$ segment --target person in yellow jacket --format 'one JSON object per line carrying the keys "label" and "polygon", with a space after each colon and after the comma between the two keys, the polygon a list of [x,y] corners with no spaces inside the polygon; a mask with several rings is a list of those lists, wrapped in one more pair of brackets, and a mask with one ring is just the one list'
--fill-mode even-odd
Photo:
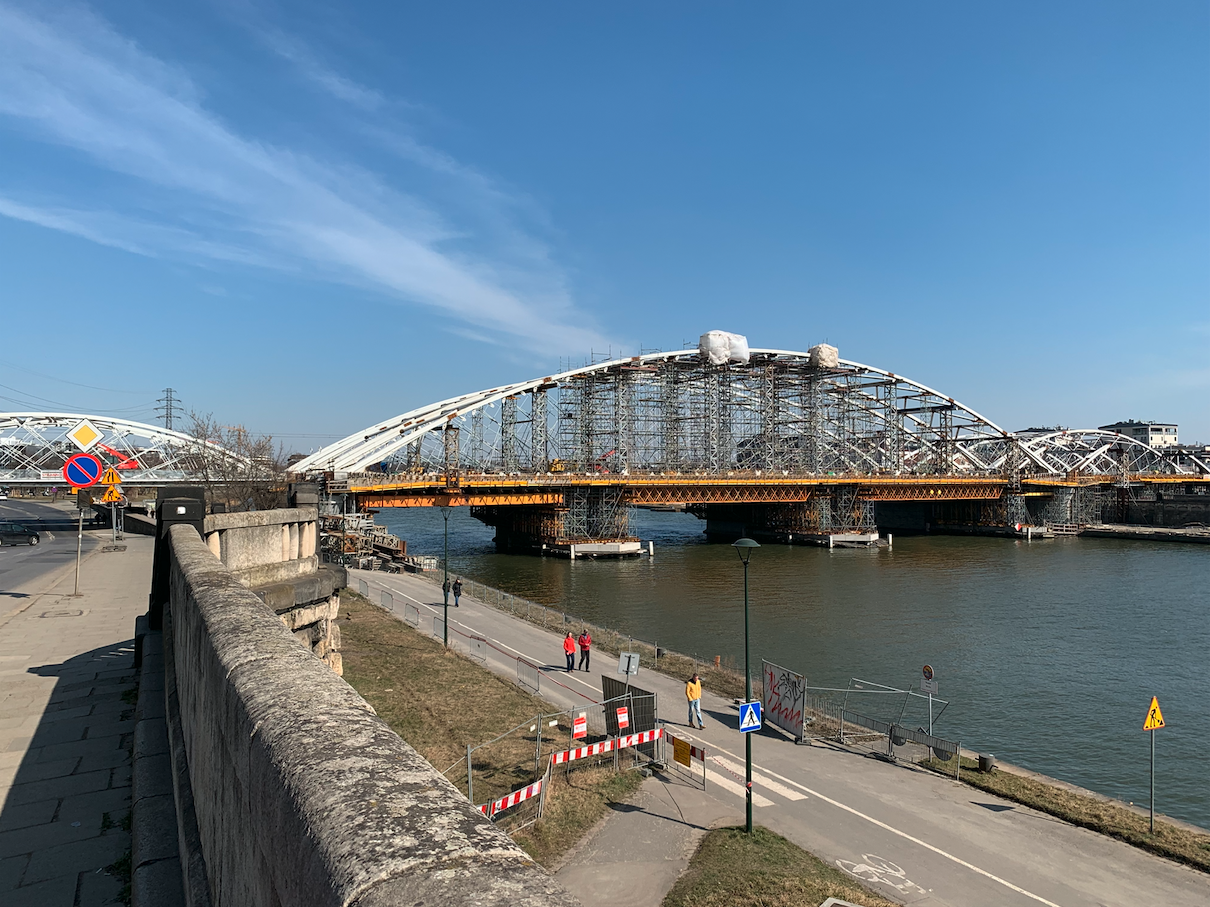
{"label": "person in yellow jacket", "polygon": [[686,684],[686,695],[688,702],[688,709],[689,723],[691,727],[704,728],[700,703],[702,691],[700,677],[695,672]]}

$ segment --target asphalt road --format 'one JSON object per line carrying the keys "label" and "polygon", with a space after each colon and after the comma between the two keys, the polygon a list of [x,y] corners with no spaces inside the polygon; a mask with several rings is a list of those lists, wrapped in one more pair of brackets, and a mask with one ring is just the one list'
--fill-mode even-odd
{"label": "asphalt road", "polygon": [[[0,501],[0,520],[22,523],[39,532],[42,541],[35,546],[4,544],[0,549],[0,615],[9,611],[4,602],[25,597],[33,589],[41,589],[45,584],[43,579],[47,574],[75,564],[77,535],[70,523],[78,511],[69,503],[56,504],[10,499]],[[88,528],[89,524],[86,518],[82,549],[84,555],[107,540],[103,532]]]}
{"label": "asphalt road", "polygon": [[[1134,907],[1139,904],[1210,905],[1210,876],[909,765],[886,763],[835,745],[797,745],[774,730],[753,734],[755,820],[854,875],[899,903],[978,907]],[[451,636],[475,633],[495,642],[488,652],[488,668],[515,679],[515,654],[543,667],[539,696],[561,708],[576,707],[601,698],[600,672],[616,670],[617,660],[597,652],[591,673],[564,674],[559,637],[464,598],[461,609],[450,609]],[[704,694],[705,731],[689,731],[684,704],[684,682],[643,671],[634,684],[660,694],[661,716],[678,736],[694,738],[707,745],[711,792],[743,809],[743,790],[732,772],[743,773],[744,747],[733,702]],[[350,586],[365,578],[376,603],[385,588],[393,593],[393,609],[402,616],[407,602],[420,608],[422,629],[433,633],[433,618],[440,613],[440,588],[414,576],[350,571]]]}

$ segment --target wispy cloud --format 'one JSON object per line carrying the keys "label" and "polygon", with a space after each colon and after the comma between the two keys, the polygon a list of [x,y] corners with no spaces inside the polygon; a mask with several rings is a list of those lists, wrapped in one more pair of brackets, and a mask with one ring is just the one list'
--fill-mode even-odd
{"label": "wispy cloud", "polygon": [[[468,333],[547,352],[578,352],[607,343],[575,311],[561,270],[552,264],[547,245],[513,219],[515,207],[524,205],[476,171],[418,142],[405,131],[366,124],[423,174],[446,178],[460,195],[467,222],[454,222],[436,211],[433,203],[345,160],[318,159],[304,152],[240,134],[204,105],[202,91],[181,71],[153,57],[89,12],[74,8],[57,19],[36,16],[0,3],[0,115],[35,139],[67,148],[139,192],[137,205],[123,206],[117,191],[108,197],[51,205],[19,195],[0,178],[0,213],[137,253],[207,261],[224,260],[297,271],[368,288],[445,313]],[[383,97],[319,64],[300,42],[278,34],[273,50],[301,68],[324,90],[366,111],[380,106]],[[475,233],[486,226],[490,238]]]}
{"label": "wispy cloud", "polygon": [[293,64],[304,77],[337,99],[371,111],[381,107],[387,102],[382,94],[340,74],[320,61],[304,42],[279,30],[271,29],[258,33],[260,37],[272,51]]}

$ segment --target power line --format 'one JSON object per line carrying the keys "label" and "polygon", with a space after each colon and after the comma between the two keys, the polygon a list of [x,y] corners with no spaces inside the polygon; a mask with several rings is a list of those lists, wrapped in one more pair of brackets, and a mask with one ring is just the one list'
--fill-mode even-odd
{"label": "power line", "polygon": [[156,412],[163,414],[165,428],[169,430],[173,430],[173,422],[175,410],[179,408],[179,398],[174,398],[175,390],[170,387],[164,390],[165,396],[156,401],[164,405],[156,407]]}

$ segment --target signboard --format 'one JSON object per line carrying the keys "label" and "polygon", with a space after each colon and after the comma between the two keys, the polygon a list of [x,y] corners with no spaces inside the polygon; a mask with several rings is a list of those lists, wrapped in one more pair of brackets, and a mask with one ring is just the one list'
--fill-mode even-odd
{"label": "signboard", "polygon": [[1165,727],[1165,722],[1157,698],[1153,696],[1149,707],[1148,714],[1143,726],[1143,730],[1148,731],[1153,731]]}
{"label": "signboard", "polygon": [[92,507],[92,493],[80,489],[77,493],[77,508],[81,511],[89,511]]}
{"label": "signboard", "polygon": [[628,728],[629,724],[628,712],[628,708],[623,706],[616,709],[618,728],[623,729]]}
{"label": "signboard", "polygon": [[688,767],[691,765],[691,746],[688,740],[676,737],[673,738],[674,761]]}
{"label": "signboard", "polygon": [[619,654],[619,660],[617,673],[625,675],[637,675],[639,666],[639,653],[632,653],[624,652]]}
{"label": "signboard", "polygon": [[66,433],[66,437],[74,443],[81,451],[85,452],[103,437],[102,433],[85,418]]}
{"label": "signboard", "polygon": [[100,484],[111,486],[117,485],[121,483],[122,479],[116,470],[112,466],[105,469],[104,473],[99,480]]}
{"label": "signboard", "polygon": [[101,503],[107,503],[116,504],[123,498],[117,486],[109,486],[101,498]]}
{"label": "signboard", "polygon": [[804,730],[805,693],[806,689],[805,676],[796,673],[772,663],[763,661],[762,712],[771,724],[788,732],[798,739],[803,738]]}
{"label": "signboard", "polygon": [[761,703],[757,701],[740,703],[739,710],[739,728],[742,733],[748,733],[760,730],[762,722]]}
{"label": "signboard", "polygon": [[579,739],[587,736],[587,728],[586,713],[581,712],[573,719],[573,739]]}
{"label": "signboard", "polygon": [[68,459],[63,468],[62,475],[69,485],[75,488],[84,488],[89,487],[97,483],[102,474],[103,464],[98,458],[89,454],[83,453],[75,455]]}
{"label": "signboard", "polygon": [[925,679],[921,681],[921,691],[928,694],[935,695],[938,693],[938,682],[935,680]]}
{"label": "signboard", "polygon": [[922,670],[923,676],[926,681],[932,681],[934,678],[934,673],[933,669],[931,665],[925,664]]}

